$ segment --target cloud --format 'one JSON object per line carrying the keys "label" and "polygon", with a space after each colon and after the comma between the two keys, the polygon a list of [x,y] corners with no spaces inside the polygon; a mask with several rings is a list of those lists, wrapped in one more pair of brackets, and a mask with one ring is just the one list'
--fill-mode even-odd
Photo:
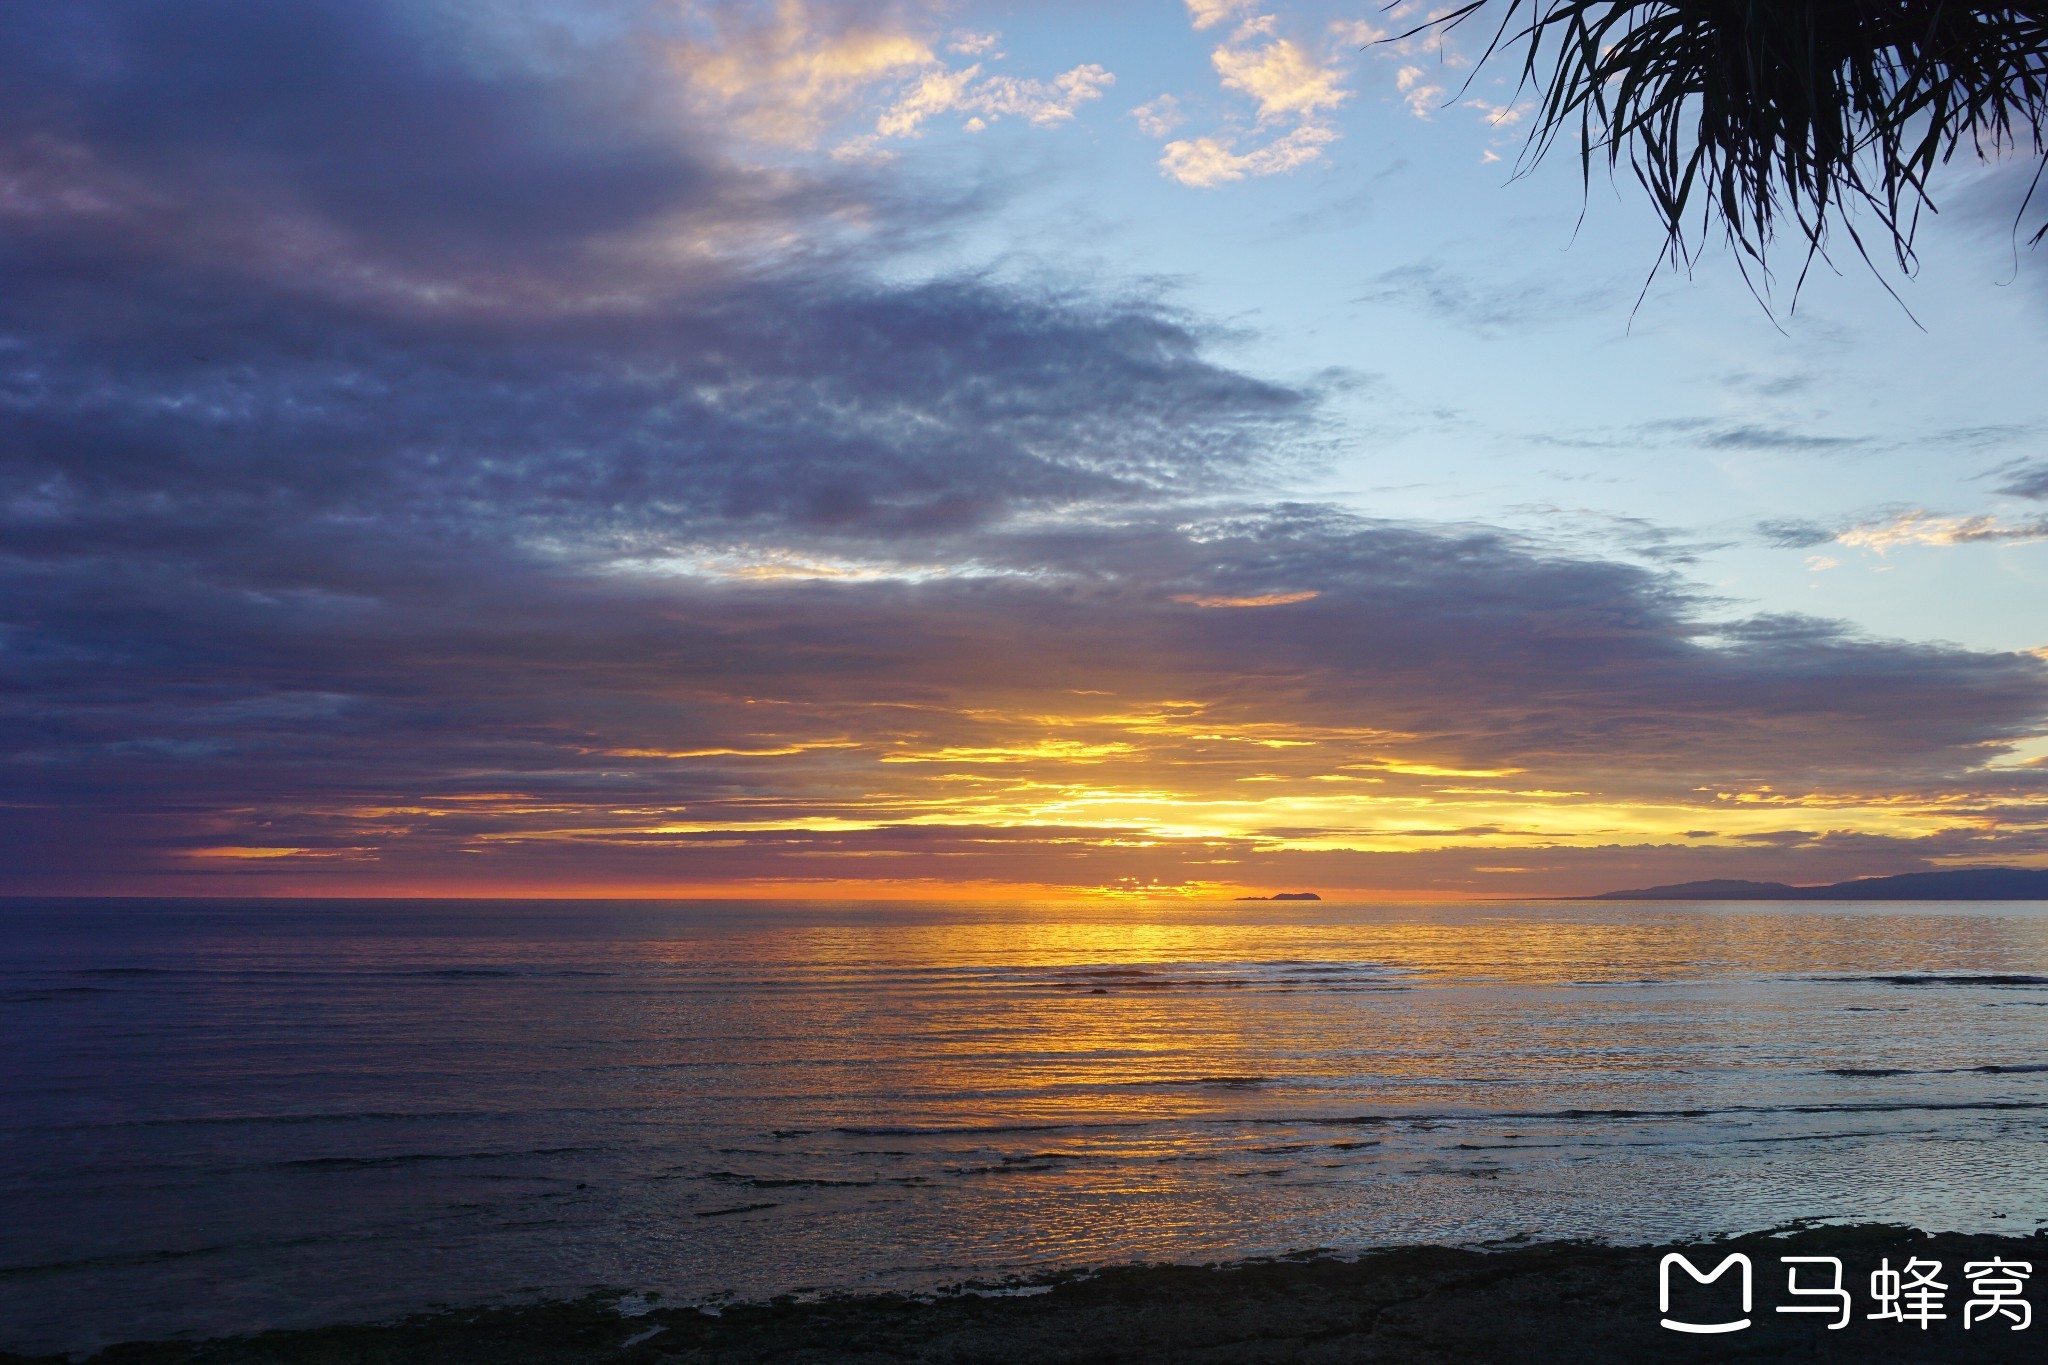
{"label": "cloud", "polygon": [[1446,91],[1443,86],[1430,82],[1421,67],[1409,65],[1400,68],[1396,73],[1396,85],[1412,115],[1426,122],[1445,99]]}
{"label": "cloud", "polygon": [[[0,877],[10,891],[627,891],[979,884],[1084,888],[1239,879],[1452,887],[1475,866],[1518,865],[1575,887],[1744,856],[1816,866],[2041,847],[2044,770],[1986,766],[2042,730],[2048,673],[2039,658],[1868,640],[1805,617],[1735,621],[1676,576],[1474,527],[1409,525],[1259,496],[1259,473],[1316,437],[1317,392],[1244,373],[1216,357],[1213,330],[1156,295],[978,274],[913,276],[892,244],[944,229],[962,210],[854,169],[744,166],[659,99],[663,66],[483,63],[375,5],[199,0],[178,9],[85,0],[0,14],[0,757]],[[1792,829],[1823,837],[1785,850],[1739,837]]]}
{"label": "cloud", "polygon": [[1940,516],[1917,508],[1879,521],[1862,523],[1841,532],[1834,538],[1843,545],[1870,550],[1880,554],[1905,545],[1939,546],[2003,542],[2036,542],[2048,539],[2048,517],[2009,522],[1994,515]]}
{"label": "cloud", "polygon": [[1205,30],[1233,20],[1253,9],[1252,0],[1186,0],[1193,27],[1198,30]]}
{"label": "cloud", "polygon": [[[448,556],[390,526],[290,555],[252,554],[257,538],[122,549],[91,561],[43,556],[17,597],[45,626],[15,668],[8,752],[36,799],[9,807],[11,825],[77,848],[88,817],[110,868],[181,878],[503,878],[544,885],[927,875],[1098,886],[1120,876],[1185,875],[1188,860],[1244,858],[1276,875],[1360,876],[1390,851],[1553,849],[1718,829],[1729,843],[1772,841],[1791,819],[1929,838],[1970,806],[1966,774],[1992,746],[2041,723],[2048,673],[2033,659],[1857,641],[1820,622],[1778,618],[1734,626],[1709,643],[1672,581],[1610,563],[1543,556],[1494,533],[1446,533],[1301,506],[1199,518],[1158,511],[1094,525],[1023,527],[936,547],[953,571],[916,579],[769,581],[595,572],[592,545],[567,562],[477,540]],[[2017,840],[2040,818],[2021,787],[2004,796]],[[1285,593],[1255,590],[1276,580],[1319,584]]]}
{"label": "cloud", "polygon": [[1280,38],[1256,47],[1218,47],[1211,57],[1224,88],[1248,95],[1257,104],[1257,116],[1261,124],[1285,117],[1307,118],[1343,103],[1349,96],[1339,85],[1339,72],[1328,63],[1314,59],[1296,43]]}
{"label": "cloud", "polygon": [[1697,443],[1708,448],[1733,449],[1823,451],[1866,444],[1860,438],[1820,436],[1749,424],[1703,433]]}
{"label": "cloud", "polygon": [[999,33],[958,32],[944,49],[955,55],[982,59],[964,68],[949,67],[934,51],[936,42],[897,12],[880,19],[855,6],[818,7],[805,0],[778,0],[769,13],[735,7],[710,8],[703,36],[675,43],[670,61],[699,108],[715,112],[744,135],[762,141],[801,149],[815,148],[828,132],[882,100],[871,133],[841,143],[836,154],[854,158],[874,150],[883,140],[919,136],[926,122],[941,115],[962,113],[967,131],[979,131],[1006,115],[1043,128],[1063,123],[1114,83],[1114,76],[1099,64],[1083,64],[1045,81],[986,72],[985,63],[1001,59]]}
{"label": "cloud", "polygon": [[1480,111],[1488,123],[1498,128],[1512,127],[1534,109],[1533,104],[1507,105],[1495,104],[1479,99],[1463,100],[1463,106]]}
{"label": "cloud", "polygon": [[664,211],[723,203],[732,185],[715,158],[681,143],[635,106],[640,94],[629,72],[609,85],[578,72],[551,83],[517,66],[485,76],[475,55],[450,45],[425,45],[400,16],[376,4],[358,6],[315,0],[286,9],[239,0],[197,0],[177,8],[107,1],[66,7],[62,16],[17,9],[0,18],[6,49],[1,54],[0,213],[10,234],[52,252],[46,268],[77,268],[103,246],[142,247],[246,270],[265,264],[298,279],[358,241],[374,241],[385,256],[383,273],[356,283],[404,292],[414,266],[433,271],[445,290],[451,270],[481,258],[494,267],[652,225]]}
{"label": "cloud", "polygon": [[1367,21],[1352,19],[1338,19],[1331,22],[1329,31],[1333,39],[1350,47],[1362,47],[1379,42],[1388,36],[1387,32]]}
{"label": "cloud", "polygon": [[[1534,101],[1498,102],[1471,93],[1473,82],[1468,78],[1454,94],[1445,80],[1444,71],[1471,66],[1471,59],[1457,46],[1455,25],[1445,26],[1433,21],[1416,31],[1412,7],[1396,11],[1412,30],[1396,40],[1369,26],[1362,26],[1361,41],[1380,60],[1394,64],[1393,87],[1413,118],[1427,122],[1454,101],[1462,107],[1473,110],[1490,131],[1489,146],[1481,151],[1483,164],[1502,161],[1501,149],[1509,145],[1510,131],[1536,110]],[[1496,78],[1494,85],[1506,86]]]}
{"label": "cloud", "polygon": [[1995,488],[1997,492],[2010,496],[2039,500],[2048,500],[2048,461],[2034,461],[2009,466],[2000,471],[2005,480]]}
{"label": "cloud", "polygon": [[983,76],[979,64],[964,70],[929,72],[877,118],[876,132],[883,137],[915,137],[925,122],[943,113],[969,114],[968,129],[976,132],[1005,115],[1019,117],[1036,126],[1052,126],[1072,119],[1081,105],[1099,98],[1116,78],[1099,64],[1078,66],[1048,82],[1000,76]]}
{"label": "cloud", "polygon": [[[1295,126],[1258,146],[1240,151],[1246,136],[1234,131],[1171,142],[1163,149],[1159,165],[1166,175],[1189,187],[1208,188],[1243,179],[1284,173],[1322,159],[1323,149],[1340,136],[1323,115],[1349,99],[1337,63],[1275,33],[1277,20],[1271,15],[1245,19],[1227,40],[1212,50],[1211,59],[1222,87],[1252,100],[1256,129],[1263,132],[1278,123],[1292,121]],[[1152,136],[1166,136],[1180,123],[1177,105],[1157,100],[1139,112],[1140,127]],[[1219,5],[1212,0],[1189,0],[1194,27],[1205,29],[1241,12],[1244,7]]]}
{"label": "cloud", "polygon": [[1486,336],[1569,320],[1603,308],[1616,297],[1607,290],[1597,288],[1567,291],[1540,282],[1487,282],[1455,271],[1437,262],[1420,261],[1391,269],[1374,276],[1356,302],[1405,305],[1433,315],[1444,321]]}
{"label": "cloud", "polygon": [[1177,99],[1168,93],[1131,110],[1131,114],[1142,132],[1151,137],[1166,138],[1186,120]]}
{"label": "cloud", "polygon": [[983,33],[961,31],[947,44],[947,50],[957,55],[985,57],[1002,55],[997,51],[1001,35],[995,32]]}
{"label": "cloud", "polygon": [[1766,544],[1775,548],[1800,549],[1831,543],[1837,538],[1837,529],[1811,520],[1798,518],[1776,518],[1757,523],[1757,531]]}
{"label": "cloud", "polygon": [[[8,488],[44,542],[101,531],[143,527],[151,498],[193,496],[193,517],[251,515],[268,500],[346,520],[402,504],[416,522],[460,522],[487,505],[505,534],[561,535],[565,517],[625,541],[707,525],[792,523],[903,535],[1081,498],[1144,496],[1187,477],[1231,479],[1270,434],[1306,419],[1308,395],[1231,372],[1205,359],[1201,328],[1154,300],[1099,298],[965,277],[881,285],[857,246],[830,247],[836,222],[864,221],[874,250],[949,213],[931,200],[896,200],[868,182],[744,170],[608,107],[582,80],[487,79],[449,54],[425,51],[379,7],[307,4],[281,25],[272,6],[210,0],[170,23],[148,6],[106,5],[78,62],[121,74],[68,89],[61,46],[16,41],[8,81],[22,100],[0,137],[0,165],[34,163],[36,192],[3,223],[0,309],[20,363],[0,378],[0,420],[10,437]],[[189,64],[228,49],[264,53],[267,120],[248,117],[250,94]],[[803,239],[799,251],[703,249],[726,233],[737,244]],[[391,116],[362,109],[369,88]]]}
{"label": "cloud", "polygon": [[[1683,445],[1707,450],[1784,451],[1822,453],[1869,449],[1878,444],[1874,437],[1862,436],[1831,436],[1793,429],[1749,423],[1730,425],[1714,417],[1682,416],[1639,422],[1608,433],[1565,436],[1545,433],[1534,438],[1547,442],[1589,448],[1641,448],[1652,445]],[[1589,293],[1580,297],[1589,306],[1616,297],[1612,294],[1601,297]],[[1887,441],[1881,448],[1905,448],[1903,443]]]}
{"label": "cloud", "polygon": [[1173,600],[1207,608],[1251,608],[1289,605],[1314,599],[1320,595],[1316,590],[1270,593],[1248,596],[1206,596],[1198,594],[1175,594]]}
{"label": "cloud", "polygon": [[1814,376],[1807,372],[1759,374],[1746,371],[1737,371],[1724,376],[1721,382],[1730,389],[1771,399],[1780,399],[1808,391],[1813,386]]}
{"label": "cloud", "polygon": [[706,7],[709,35],[675,43],[670,58],[695,99],[732,119],[740,131],[758,140],[809,149],[878,84],[894,81],[938,64],[928,40],[895,24],[875,22],[855,7],[815,7],[802,0],[777,0],[771,12],[763,14],[734,7]]}
{"label": "cloud", "polygon": [[1337,139],[1335,131],[1320,125],[1305,125],[1263,146],[1239,153],[1235,137],[1201,137],[1169,143],[1162,151],[1161,166],[1170,177],[1189,187],[1206,188],[1247,178],[1284,173],[1320,160],[1323,148]]}

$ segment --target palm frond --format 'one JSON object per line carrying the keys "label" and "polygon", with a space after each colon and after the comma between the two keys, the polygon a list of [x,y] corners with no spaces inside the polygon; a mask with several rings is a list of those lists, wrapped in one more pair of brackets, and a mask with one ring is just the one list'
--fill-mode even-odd
{"label": "palm frond", "polygon": [[1522,85],[1539,93],[1524,165],[1541,160],[1566,133],[1577,132],[1584,178],[1603,158],[1611,171],[1626,162],[1664,221],[1669,261],[1688,268],[1716,221],[1740,258],[1763,267],[1767,250],[1787,222],[1804,242],[1809,266],[1837,224],[1868,260],[1856,218],[1871,213],[1900,268],[1912,272],[1914,239],[1934,171],[1965,147],[1984,159],[2026,153],[2048,165],[2048,0],[1989,5],[1930,0],[1471,0],[1400,37],[1462,24],[1493,5],[1505,7],[1484,58],[1520,50]]}

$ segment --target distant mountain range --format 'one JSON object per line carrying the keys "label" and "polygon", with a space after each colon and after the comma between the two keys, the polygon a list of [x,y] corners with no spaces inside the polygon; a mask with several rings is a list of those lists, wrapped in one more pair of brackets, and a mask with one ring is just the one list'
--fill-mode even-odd
{"label": "distant mountain range", "polygon": [[1794,886],[1779,883],[1718,879],[1611,892],[1573,899],[1596,900],[2048,900],[2048,870],[2005,867],[1987,867],[1859,879],[1822,886]]}

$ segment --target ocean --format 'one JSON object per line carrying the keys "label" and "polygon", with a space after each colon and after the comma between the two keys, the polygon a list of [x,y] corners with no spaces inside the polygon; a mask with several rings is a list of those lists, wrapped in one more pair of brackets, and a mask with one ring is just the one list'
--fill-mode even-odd
{"label": "ocean", "polygon": [[1119,1261],[1207,1262],[1312,1249],[1585,1237],[1635,1243],[1814,1222],[1894,1222],[1940,1231],[2027,1233],[2048,1219],[2048,904],[1216,903],[981,904],[13,901],[0,915],[0,1349],[81,1349],[125,1339],[322,1323],[609,1286],[691,1303],[837,1290],[912,1289]]}

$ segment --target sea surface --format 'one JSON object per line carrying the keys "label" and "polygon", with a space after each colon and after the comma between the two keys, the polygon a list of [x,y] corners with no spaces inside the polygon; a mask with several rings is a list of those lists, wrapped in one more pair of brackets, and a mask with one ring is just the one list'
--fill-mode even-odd
{"label": "sea surface", "polygon": [[121,1339],[375,1318],[410,1309],[615,1286],[688,1302],[834,1289],[919,1288],[1109,1262],[1219,1260],[1308,1249],[1570,1237],[1636,1242],[1815,1221],[1895,1221],[1933,1230],[2029,1233],[2048,1211],[2048,904],[1499,903],[1451,905],[1123,902],[1077,907],[951,903],[0,902],[0,1349],[79,1349]]}

